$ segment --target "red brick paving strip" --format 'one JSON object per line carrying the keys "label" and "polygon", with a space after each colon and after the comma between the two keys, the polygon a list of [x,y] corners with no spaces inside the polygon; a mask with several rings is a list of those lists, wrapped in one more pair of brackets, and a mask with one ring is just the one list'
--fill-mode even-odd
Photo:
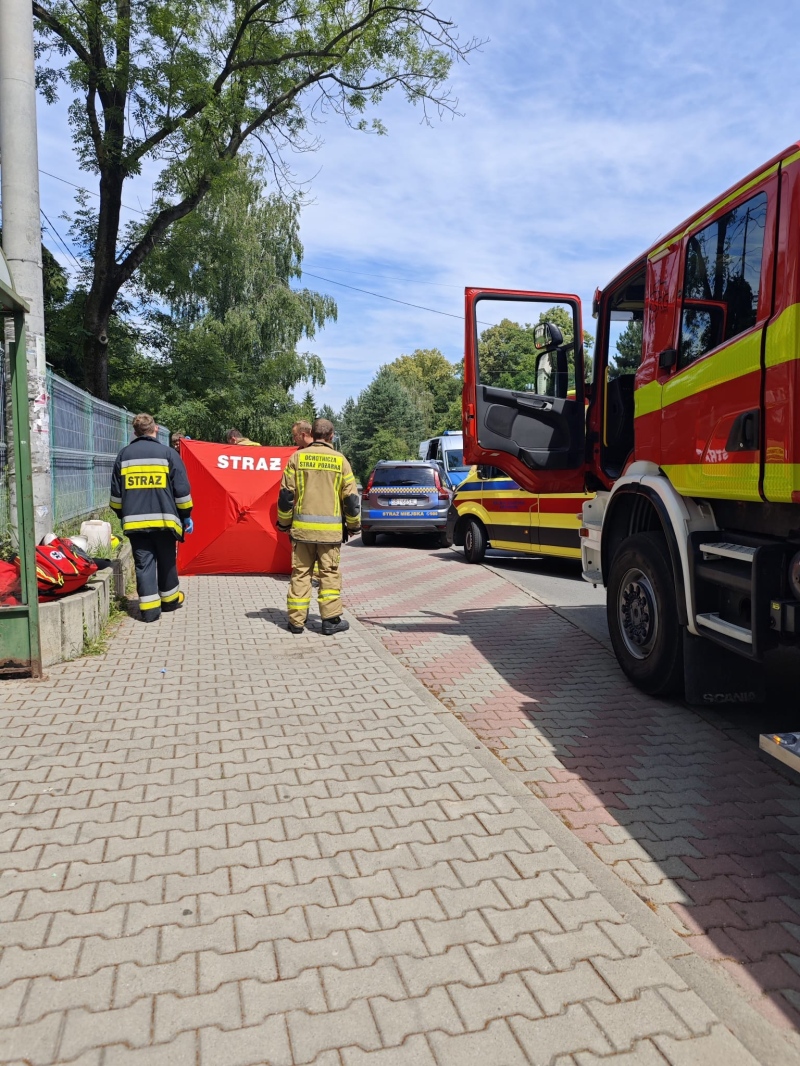
{"label": "red brick paving strip", "polygon": [[[725,734],[681,704],[650,699],[628,684],[613,658],[593,640],[487,568],[464,565],[452,552],[380,547],[346,552],[348,603],[362,621],[372,626],[387,648],[478,736],[605,862],[702,956],[716,961],[737,980],[759,1009],[779,1026],[798,1028],[800,1011],[800,791]],[[408,594],[413,573],[414,597]]]}

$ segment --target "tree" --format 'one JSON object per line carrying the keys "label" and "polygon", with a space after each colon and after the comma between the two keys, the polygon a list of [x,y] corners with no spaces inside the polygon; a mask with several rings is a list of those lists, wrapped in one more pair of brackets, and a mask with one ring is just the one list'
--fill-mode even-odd
{"label": "tree", "polygon": [[317,413],[313,394],[309,388],[305,393],[300,405],[300,409],[302,416],[306,421],[313,422],[317,417]]}
{"label": "tree", "polygon": [[263,443],[288,443],[291,424],[299,417],[314,418],[314,403],[309,390],[299,404],[292,394],[301,382],[324,383],[324,368],[316,355],[296,351],[300,339],[313,337],[317,328],[337,315],[332,298],[290,286],[290,279],[301,274],[302,246],[299,239],[297,204],[275,196],[265,197],[263,179],[247,158],[240,158],[224,183],[215,187],[195,212],[178,222],[142,268],[143,294],[156,302],[150,316],[153,326],[151,345],[160,352],[149,375],[160,383],[156,417],[167,424],[183,426],[191,436],[217,439],[232,424]]}
{"label": "tree", "polygon": [[615,351],[613,362],[609,361],[609,379],[626,374],[635,374],[641,362],[643,339],[643,320],[631,319],[616,341]]}
{"label": "tree", "polygon": [[481,382],[496,387],[509,389],[517,387],[517,381],[523,364],[535,361],[536,353],[533,336],[533,326],[528,324],[523,326],[505,317],[500,323],[486,328],[480,335],[478,347],[478,354]]}
{"label": "tree", "polygon": [[[440,17],[422,0],[205,0],[32,0],[37,32],[38,85],[50,102],[64,85],[74,93],[69,113],[80,165],[98,176],[99,204],[95,211],[84,197],[76,219],[88,265],[83,310],[83,350],[86,386],[99,397],[108,398],[109,323],[119,295],[176,222],[192,213],[217,183],[225,180],[237,155],[251,143],[258,143],[279,178],[286,179],[288,151],[316,148],[307,131],[332,112],[360,130],[369,128],[364,112],[398,86],[410,102],[453,110],[454,103],[444,87],[453,60],[465,56],[478,42],[460,45],[452,23]],[[121,208],[126,181],[154,163],[161,166],[154,203],[142,223],[121,226]],[[370,128],[382,130],[376,118]]]}
{"label": "tree", "polygon": [[[521,325],[508,319],[503,319],[500,323],[485,329],[479,337],[478,352],[481,382],[501,388],[522,391],[535,387],[537,358],[539,354],[534,345],[534,324]],[[552,323],[560,328],[565,345],[573,341],[574,334],[572,312],[565,307],[554,306],[540,313],[537,324]],[[584,331],[583,338],[585,364],[588,369],[588,355],[593,344],[591,335]],[[567,364],[574,369],[574,351],[569,351]]]}
{"label": "tree", "polygon": [[[453,402],[460,393],[460,383],[456,375],[457,367],[448,361],[439,350],[435,349],[417,349],[410,355],[402,355],[387,366],[395,374],[417,401],[424,419],[423,436],[431,436],[456,427],[448,424],[449,413]],[[460,426],[460,416],[456,426]]]}
{"label": "tree", "polygon": [[359,394],[358,401],[348,410],[345,421],[348,439],[342,441],[357,477],[364,481],[377,460],[390,458],[399,459],[416,458],[418,444],[424,437],[424,419],[413,397],[388,366],[382,366],[368,387]]}
{"label": "tree", "polygon": [[349,456],[351,444],[354,436],[357,405],[353,398],[349,397],[344,403],[340,412],[332,418],[336,431],[339,437],[340,448]]}

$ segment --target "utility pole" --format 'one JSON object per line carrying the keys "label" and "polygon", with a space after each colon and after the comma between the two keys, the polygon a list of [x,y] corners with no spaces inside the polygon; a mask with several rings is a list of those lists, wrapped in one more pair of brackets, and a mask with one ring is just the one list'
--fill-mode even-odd
{"label": "utility pole", "polygon": [[[26,317],[26,340],[31,451],[35,527],[37,543],[54,525],[50,472],[50,431],[46,376],[37,129],[32,7],[31,0],[0,0],[0,189],[2,196],[2,243],[12,274],[16,291],[30,304],[30,312]],[[16,505],[12,499],[12,522],[16,516]]]}

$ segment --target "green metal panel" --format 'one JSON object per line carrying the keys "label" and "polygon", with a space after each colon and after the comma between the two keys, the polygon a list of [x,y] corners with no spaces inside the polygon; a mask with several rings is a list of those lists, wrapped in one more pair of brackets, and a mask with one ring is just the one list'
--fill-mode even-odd
{"label": "green metal panel", "polygon": [[14,291],[5,259],[0,252],[0,316],[13,316],[14,336],[9,352],[11,409],[15,464],[14,489],[16,495],[21,586],[21,606],[0,607],[0,677],[27,676],[40,677],[42,672],[39,627],[38,596],[36,571],[33,495],[27,384],[25,329],[25,313],[29,308]]}

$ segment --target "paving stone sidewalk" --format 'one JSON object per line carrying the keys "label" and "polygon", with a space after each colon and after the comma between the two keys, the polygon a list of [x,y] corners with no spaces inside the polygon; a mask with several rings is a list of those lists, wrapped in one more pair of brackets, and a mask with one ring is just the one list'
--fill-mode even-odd
{"label": "paving stone sidewalk", "polygon": [[294,637],[283,629],[286,584],[278,578],[189,578],[185,610],[148,626],[126,619],[107,654],[55,667],[42,683],[6,683],[2,687],[0,785],[0,1062],[5,1064],[105,1066],[371,1066],[513,1066],[524,1063],[588,1066],[595,1063],[745,1066],[760,1061],[659,953],[538,823],[535,810],[520,805],[468,734],[394,667],[360,628],[327,641],[316,632]]}
{"label": "paving stone sidewalk", "polygon": [[649,699],[627,682],[611,653],[573,625],[488,568],[465,564],[462,553],[384,542],[373,548],[355,547],[347,553],[349,603],[390,652],[469,727],[536,796],[681,939],[687,951],[695,952],[729,975],[772,1026],[798,1031],[800,1022],[800,788],[759,759],[756,744],[744,745],[715,713],[700,714],[679,702]]}

